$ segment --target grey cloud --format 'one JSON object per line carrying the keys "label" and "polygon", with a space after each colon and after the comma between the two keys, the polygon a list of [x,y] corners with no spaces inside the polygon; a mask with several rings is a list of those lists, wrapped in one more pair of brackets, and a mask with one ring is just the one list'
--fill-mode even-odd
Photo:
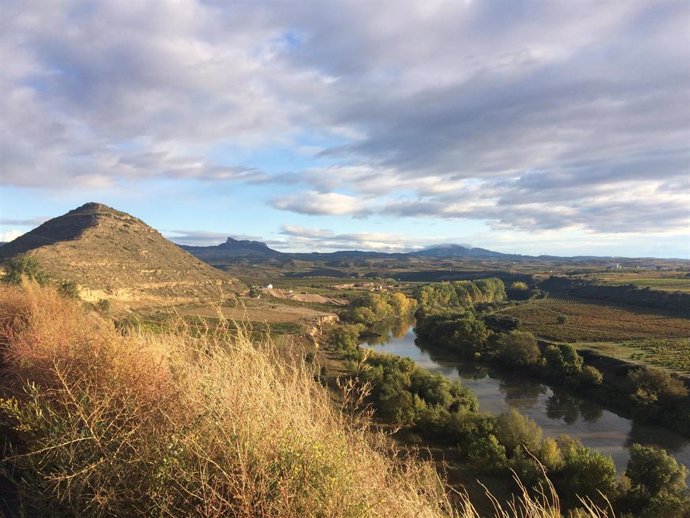
{"label": "grey cloud", "polygon": [[40,218],[22,219],[0,218],[0,225],[11,226],[11,225],[24,226],[28,226],[32,227],[37,226],[44,222],[49,218]]}
{"label": "grey cloud", "polygon": [[[270,202],[276,208],[312,215],[367,215],[382,210],[385,214],[479,219],[514,228],[558,228],[576,225],[597,231],[620,231],[633,226],[635,214],[643,228],[678,228],[687,223],[682,210],[690,157],[690,49],[686,44],[687,6],[682,2],[491,2],[407,2],[399,4],[359,2],[185,2],[142,3],[110,1],[64,4],[49,1],[7,4],[0,26],[0,61],[4,63],[0,88],[0,174],[3,185],[38,186],[110,186],[121,178],[188,178],[213,181],[279,182],[292,190]],[[339,138],[319,157],[335,166],[272,176],[243,163],[222,164],[210,157],[225,147],[256,149],[264,145],[294,143],[304,134]],[[644,188],[652,180],[658,184],[645,195]]]}

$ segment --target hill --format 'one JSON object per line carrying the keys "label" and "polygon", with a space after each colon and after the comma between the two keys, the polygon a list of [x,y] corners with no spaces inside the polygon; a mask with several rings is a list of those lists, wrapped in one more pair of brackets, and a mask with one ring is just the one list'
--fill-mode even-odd
{"label": "hill", "polygon": [[472,247],[468,247],[456,244],[447,244],[430,247],[422,250],[411,252],[408,255],[419,257],[454,258],[498,259],[517,260],[530,258],[527,256],[512,254],[507,254],[482,248]]}
{"label": "hill", "polygon": [[169,301],[185,301],[218,296],[221,291],[233,291],[240,287],[240,283],[226,274],[209,266],[166,239],[156,230],[135,217],[102,204],[88,203],[61,216],[52,219],[0,248],[0,261],[24,254],[35,257],[47,274],[59,281],[69,280],[79,284],[82,297],[88,300],[111,298],[129,301],[152,301],[162,297]]}
{"label": "hill", "polygon": [[223,262],[248,258],[253,259],[278,259],[286,255],[270,248],[263,242],[247,240],[238,240],[231,237],[228,237],[225,243],[213,246],[200,246],[178,245],[184,250],[192,254],[196,257],[208,263]]}

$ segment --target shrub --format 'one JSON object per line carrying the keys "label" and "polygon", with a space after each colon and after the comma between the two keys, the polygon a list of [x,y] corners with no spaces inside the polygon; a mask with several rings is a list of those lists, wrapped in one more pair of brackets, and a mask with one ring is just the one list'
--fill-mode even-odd
{"label": "shrub", "polygon": [[25,279],[32,280],[41,285],[46,285],[48,281],[48,276],[42,269],[36,259],[30,256],[20,256],[9,260],[6,265],[3,281],[8,284],[19,285]]}
{"label": "shrub", "polygon": [[606,456],[599,452],[585,447],[577,440],[566,437],[561,437],[558,442],[562,452],[564,465],[559,475],[559,493],[570,507],[580,503],[581,498],[590,500],[601,505],[606,505],[604,499],[608,496],[616,494],[617,482],[615,465],[611,457]]}
{"label": "shrub", "polygon": [[603,374],[598,369],[594,367],[589,365],[585,365],[582,369],[580,376],[580,380],[584,386],[589,388],[593,388],[600,385],[603,381]]}
{"label": "shrub", "polygon": [[499,415],[496,419],[496,436],[500,444],[504,446],[509,456],[515,452],[518,447],[521,447],[536,455],[541,445],[542,431],[536,423],[531,419],[522,415],[516,409],[512,408],[510,410]]}
{"label": "shrub", "polygon": [[79,299],[79,291],[77,283],[73,281],[65,281],[58,287],[58,293],[62,296],[66,298],[75,299]]}

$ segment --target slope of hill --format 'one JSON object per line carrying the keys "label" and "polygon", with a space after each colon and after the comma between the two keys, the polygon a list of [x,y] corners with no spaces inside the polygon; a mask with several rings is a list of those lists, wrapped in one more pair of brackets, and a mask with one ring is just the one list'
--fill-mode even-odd
{"label": "slope of hill", "polygon": [[239,282],[194,257],[163,237],[160,233],[137,218],[98,203],[88,203],[59,217],[52,219],[0,248],[0,261],[23,254],[35,257],[45,271],[54,279],[74,281],[80,285],[82,297],[86,299],[112,298],[131,301],[149,300],[163,297],[180,301],[219,296],[221,291],[233,291],[240,287]]}

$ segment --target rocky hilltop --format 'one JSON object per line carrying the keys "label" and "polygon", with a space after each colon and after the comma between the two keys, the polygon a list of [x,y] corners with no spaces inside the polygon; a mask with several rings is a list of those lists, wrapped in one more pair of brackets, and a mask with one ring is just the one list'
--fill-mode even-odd
{"label": "rocky hilltop", "polygon": [[150,301],[160,298],[178,301],[205,299],[236,290],[242,286],[238,281],[194,257],[163,237],[158,231],[133,216],[99,203],[88,203],[63,215],[50,220],[0,248],[0,261],[23,254],[35,257],[43,269],[53,278],[59,281],[69,280],[78,283],[82,297],[88,299],[112,298],[129,301]]}

